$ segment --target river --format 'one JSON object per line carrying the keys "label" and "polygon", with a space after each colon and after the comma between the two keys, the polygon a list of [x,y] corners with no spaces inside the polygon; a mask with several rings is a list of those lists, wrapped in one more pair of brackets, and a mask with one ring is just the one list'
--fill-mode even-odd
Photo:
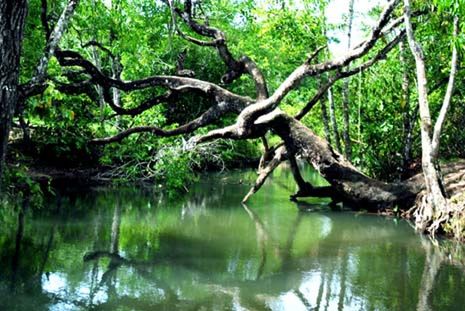
{"label": "river", "polygon": [[[296,189],[288,170],[284,168],[276,171],[269,182],[244,206],[240,203],[254,177],[251,171],[236,171],[204,175],[186,194],[170,197],[142,189],[113,187],[88,190],[71,189],[48,200],[43,208],[26,210],[3,207],[0,212],[0,310],[309,310],[465,310],[465,280],[460,247],[432,243],[429,239],[416,234],[406,221],[361,213],[335,211],[330,209],[327,200],[308,199],[298,204],[289,201],[289,195]],[[314,172],[307,169],[304,176],[314,184],[321,185],[325,182]]]}

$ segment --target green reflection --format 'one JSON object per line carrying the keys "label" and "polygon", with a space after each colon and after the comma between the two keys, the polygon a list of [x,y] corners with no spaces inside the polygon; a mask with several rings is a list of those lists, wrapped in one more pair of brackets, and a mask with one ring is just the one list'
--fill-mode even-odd
{"label": "green reflection", "polygon": [[[436,245],[416,235],[406,223],[387,218],[349,213],[332,212],[326,207],[327,201],[310,199],[298,207],[287,199],[296,190],[288,169],[277,170],[271,181],[245,207],[239,204],[254,178],[253,172],[231,172],[226,175],[207,175],[181,199],[173,201],[139,189],[103,189],[70,193],[54,198],[46,209],[35,211],[27,208],[27,202],[19,209],[8,208],[0,210],[0,280],[1,310],[226,310],[459,310],[464,304],[463,249]],[[325,182],[311,171],[306,171],[306,179],[322,186]]]}

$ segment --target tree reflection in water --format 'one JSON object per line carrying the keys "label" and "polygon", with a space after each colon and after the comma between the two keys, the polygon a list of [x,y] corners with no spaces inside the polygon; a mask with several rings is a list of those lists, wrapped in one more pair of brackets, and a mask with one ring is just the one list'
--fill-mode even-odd
{"label": "tree reflection in water", "polygon": [[[200,190],[193,189],[189,199],[155,203],[151,195],[132,190],[126,193],[119,191],[57,198],[55,211],[33,211],[27,208],[27,201],[16,213],[9,209],[0,210],[0,295],[5,298],[0,303],[1,310],[72,309],[196,310],[201,309],[212,310],[454,310],[464,305],[464,248],[449,242],[432,242],[426,238],[415,235],[405,223],[380,217],[323,211],[323,202],[314,202],[297,210],[294,204],[287,201],[289,191],[271,187],[250,206],[236,206],[248,186],[232,181],[226,185],[212,183],[202,184]],[[285,176],[283,172],[279,177],[287,188]]]}

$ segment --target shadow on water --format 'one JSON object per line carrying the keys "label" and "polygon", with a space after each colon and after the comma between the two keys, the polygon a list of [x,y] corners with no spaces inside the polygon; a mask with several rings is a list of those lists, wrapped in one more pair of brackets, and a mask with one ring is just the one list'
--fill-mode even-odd
{"label": "shadow on water", "polygon": [[[49,207],[38,211],[29,209],[27,201],[18,209],[5,208],[0,211],[0,310],[237,310],[460,310],[465,304],[464,247],[445,241],[433,241],[415,234],[404,221],[367,215],[331,211],[325,200],[310,200],[297,206],[287,200],[294,186],[287,170],[279,170],[272,176],[281,183],[267,183],[248,206],[237,204],[248,189],[248,175],[232,173],[225,176],[207,176],[182,199],[172,200],[134,189],[102,189],[98,191],[59,196],[49,203]],[[306,172],[314,184],[325,183],[314,173]]]}

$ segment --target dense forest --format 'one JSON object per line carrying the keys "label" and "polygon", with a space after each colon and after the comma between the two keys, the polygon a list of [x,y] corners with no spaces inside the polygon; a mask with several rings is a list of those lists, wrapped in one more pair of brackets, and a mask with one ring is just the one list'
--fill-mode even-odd
{"label": "dense forest", "polygon": [[[186,193],[199,172],[244,166],[257,168],[257,179],[242,202],[251,200],[271,173],[283,162],[289,162],[298,190],[289,196],[294,201],[302,197],[327,197],[352,208],[410,217],[418,230],[432,234],[443,233],[461,239],[465,236],[464,160],[465,89],[462,57],[465,51],[465,4],[462,0],[398,1],[381,1],[363,13],[348,0],[342,19],[337,24],[327,19],[332,8],[328,0],[198,1],[94,0],[82,1],[10,0],[0,2],[0,188],[6,201],[32,196],[36,202],[57,183],[143,183],[173,193]],[[298,164],[301,160],[309,163],[326,179],[327,185],[318,187],[304,180]]]}

